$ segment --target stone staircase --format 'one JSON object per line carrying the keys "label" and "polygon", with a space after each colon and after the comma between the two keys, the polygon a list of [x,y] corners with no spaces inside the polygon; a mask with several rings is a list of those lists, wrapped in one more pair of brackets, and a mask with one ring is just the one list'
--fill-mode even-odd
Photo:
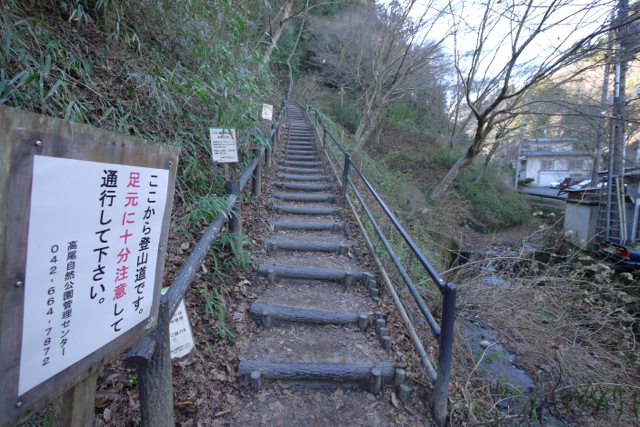
{"label": "stone staircase", "polygon": [[378,394],[384,382],[396,381],[396,388],[404,381],[405,371],[395,368],[390,348],[391,339],[382,314],[373,275],[362,269],[358,261],[359,250],[354,241],[340,197],[338,184],[328,171],[326,163],[302,110],[288,104],[288,118],[278,150],[283,152],[273,153],[279,160],[276,189],[270,197],[274,204],[266,216],[270,233],[262,242],[264,253],[257,270],[257,275],[268,283],[249,309],[251,317],[262,326],[241,354],[238,372],[251,378],[251,386],[258,391],[265,380],[278,380],[313,385],[341,382],[362,384],[373,394]]}

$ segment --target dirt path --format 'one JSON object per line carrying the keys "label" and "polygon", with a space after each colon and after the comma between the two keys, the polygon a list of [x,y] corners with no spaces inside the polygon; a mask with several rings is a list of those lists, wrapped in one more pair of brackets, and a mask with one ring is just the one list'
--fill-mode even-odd
{"label": "dirt path", "polygon": [[[390,331],[373,327],[376,317],[384,318],[380,299],[366,288],[376,287],[373,274],[353,256],[355,240],[343,206],[339,204],[339,188],[327,169],[301,111],[290,104],[283,145],[276,148],[275,159],[278,165],[277,182],[268,196],[273,203],[264,217],[269,232],[258,246],[260,253],[252,301],[241,308],[246,330],[236,343],[239,361],[238,372],[245,386],[231,399],[232,407],[224,418],[225,425],[238,426],[295,425],[316,426],[356,426],[431,425],[428,418],[403,408],[393,389],[397,355],[390,348],[390,339],[381,339]],[[261,375],[260,387],[248,378]]]}

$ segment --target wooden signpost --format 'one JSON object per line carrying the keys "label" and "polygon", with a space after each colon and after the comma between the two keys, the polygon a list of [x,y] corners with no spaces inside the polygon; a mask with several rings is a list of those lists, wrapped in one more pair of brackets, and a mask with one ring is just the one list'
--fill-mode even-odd
{"label": "wooden signpost", "polygon": [[5,107],[0,107],[0,162],[0,243],[2,250],[0,261],[0,385],[0,425],[12,425],[54,401],[54,416],[64,425],[86,425],[92,415],[96,373],[102,365],[125,350],[151,331],[156,325],[167,237],[178,157],[178,148]]}

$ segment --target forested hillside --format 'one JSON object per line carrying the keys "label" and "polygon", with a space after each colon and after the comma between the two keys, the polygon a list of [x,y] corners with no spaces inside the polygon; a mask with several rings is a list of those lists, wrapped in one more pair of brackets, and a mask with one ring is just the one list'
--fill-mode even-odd
{"label": "forested hillside", "polygon": [[[279,88],[298,91],[325,114],[345,128],[336,132],[353,143],[354,154],[387,162],[396,175],[413,178],[424,197],[407,205],[410,219],[438,199],[463,169],[472,168],[456,180],[453,188],[471,202],[478,217],[470,220],[497,228],[518,223],[524,214],[523,206],[495,217],[484,213],[505,204],[499,198],[509,193],[506,185],[514,175],[513,164],[491,165],[490,160],[523,138],[543,134],[576,134],[596,123],[600,101],[594,92],[581,90],[584,72],[597,75],[606,57],[607,5],[574,7],[573,12],[584,19],[564,25],[566,35],[553,50],[537,41],[561,24],[562,7],[556,6],[541,14],[522,5],[503,16],[500,4],[468,6],[453,3],[449,6],[394,2],[387,7],[370,3],[304,1],[216,3],[194,1],[125,3],[116,1],[58,2],[42,0],[24,3],[9,0],[2,8],[2,104],[180,146],[182,151],[178,198],[190,208],[189,222],[198,223],[201,205],[215,207],[215,198],[203,197],[213,181],[214,194],[221,194],[224,171],[203,161],[210,154],[206,138],[208,126],[236,127],[245,159],[250,147],[265,143],[257,109],[263,101],[279,104]],[[511,25],[513,54],[504,51],[497,28],[502,23]],[[457,18],[485,13],[473,26]],[[594,151],[594,135],[582,135],[586,148]],[[530,66],[534,54],[542,61],[537,69]],[[473,161],[489,153],[487,162]],[[511,194],[509,204],[521,204]],[[588,23],[590,32],[580,31]]]}

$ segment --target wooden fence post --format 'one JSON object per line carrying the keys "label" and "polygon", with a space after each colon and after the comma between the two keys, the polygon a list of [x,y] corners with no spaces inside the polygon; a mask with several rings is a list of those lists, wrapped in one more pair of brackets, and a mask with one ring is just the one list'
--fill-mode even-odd
{"label": "wooden fence post", "polygon": [[[265,146],[265,157],[264,161],[266,170],[271,168],[271,163],[272,153],[275,148],[273,143],[274,137],[272,133],[268,135],[266,136],[270,136],[270,145]],[[272,126],[272,131],[273,133],[273,124]]]}
{"label": "wooden fence post", "polygon": [[94,423],[94,414],[96,387],[99,369],[77,384],[72,388],[54,400],[52,411],[52,427],[81,427],[92,426]]}
{"label": "wooden fence post", "polygon": [[261,194],[261,165],[260,158],[262,154],[262,148],[257,148],[252,150],[254,154],[258,160],[258,161],[252,175],[252,195],[255,197],[259,197]]}
{"label": "wooden fence post", "polygon": [[242,231],[241,203],[242,201],[240,180],[228,181],[226,183],[227,195],[236,195],[237,197],[231,212],[228,222],[228,232],[233,233],[233,237],[235,240],[235,248],[231,247],[234,254],[241,249],[242,243],[241,237]]}
{"label": "wooden fence post", "polygon": [[170,319],[169,306],[169,300],[166,295],[162,295],[159,307],[157,329],[150,335],[155,342],[155,349],[147,363],[140,363],[137,367],[137,371],[142,427],[174,427],[173,391],[169,328]]}

